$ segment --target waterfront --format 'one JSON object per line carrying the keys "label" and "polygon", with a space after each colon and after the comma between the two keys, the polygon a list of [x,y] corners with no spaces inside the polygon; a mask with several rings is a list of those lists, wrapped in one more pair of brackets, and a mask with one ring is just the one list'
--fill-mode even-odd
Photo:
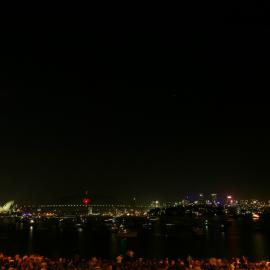
{"label": "waterfront", "polygon": [[[231,219],[230,224],[226,230],[222,230],[210,223],[205,225],[203,233],[199,233],[188,230],[187,227],[173,230],[169,228],[165,230],[158,223],[151,229],[142,227],[139,232],[137,237],[120,237],[102,227],[98,228],[92,227],[65,227],[61,228],[53,226],[39,228],[34,226],[19,224],[12,226],[2,224],[0,232],[0,250],[8,254],[23,254],[36,253],[51,257],[62,256],[71,257],[75,254],[85,257],[96,256],[111,259],[120,254],[124,255],[127,249],[131,249],[135,251],[136,255],[147,258],[160,258],[167,257],[174,258],[181,257],[185,258],[189,254],[195,257],[200,258],[215,256],[228,258],[237,257],[244,255],[254,260],[267,259],[270,253],[270,228],[268,222],[255,221],[245,218]],[[216,224],[220,224],[219,220]]]}

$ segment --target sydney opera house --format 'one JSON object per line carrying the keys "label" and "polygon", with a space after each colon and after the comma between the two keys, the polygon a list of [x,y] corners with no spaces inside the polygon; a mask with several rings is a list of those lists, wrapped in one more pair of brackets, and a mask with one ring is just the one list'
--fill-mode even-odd
{"label": "sydney opera house", "polygon": [[7,213],[11,211],[13,206],[14,206],[14,201],[12,200],[13,201],[8,201],[7,203],[2,206],[0,206],[0,213]]}

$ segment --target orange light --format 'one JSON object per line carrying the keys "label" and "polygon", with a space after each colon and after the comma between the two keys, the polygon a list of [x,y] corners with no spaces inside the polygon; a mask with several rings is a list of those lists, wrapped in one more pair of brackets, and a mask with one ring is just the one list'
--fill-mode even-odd
{"label": "orange light", "polygon": [[255,212],[254,214],[253,212],[252,217],[253,219],[257,219],[261,217],[257,214]]}

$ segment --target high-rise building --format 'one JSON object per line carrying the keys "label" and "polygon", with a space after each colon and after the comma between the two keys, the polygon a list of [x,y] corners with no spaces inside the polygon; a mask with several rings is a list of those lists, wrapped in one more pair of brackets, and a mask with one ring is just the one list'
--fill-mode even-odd
{"label": "high-rise building", "polygon": [[228,205],[232,205],[234,201],[232,195],[227,195],[227,196],[226,200],[227,198],[226,203]]}
{"label": "high-rise building", "polygon": [[211,202],[214,204],[218,203],[217,202],[217,194],[216,193],[212,193],[211,196]]}
{"label": "high-rise building", "polygon": [[160,207],[160,203],[157,199],[156,201],[152,201],[151,203],[151,207],[154,208],[159,208]]}
{"label": "high-rise building", "polygon": [[204,194],[202,192],[201,194],[200,192],[199,197],[198,203],[200,204],[204,204],[205,202]]}

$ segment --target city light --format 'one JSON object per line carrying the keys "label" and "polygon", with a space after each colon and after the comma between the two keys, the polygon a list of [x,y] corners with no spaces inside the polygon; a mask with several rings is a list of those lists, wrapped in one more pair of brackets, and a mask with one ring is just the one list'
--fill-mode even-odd
{"label": "city light", "polygon": [[252,218],[255,220],[260,218],[260,215],[256,214],[257,213],[252,213]]}

